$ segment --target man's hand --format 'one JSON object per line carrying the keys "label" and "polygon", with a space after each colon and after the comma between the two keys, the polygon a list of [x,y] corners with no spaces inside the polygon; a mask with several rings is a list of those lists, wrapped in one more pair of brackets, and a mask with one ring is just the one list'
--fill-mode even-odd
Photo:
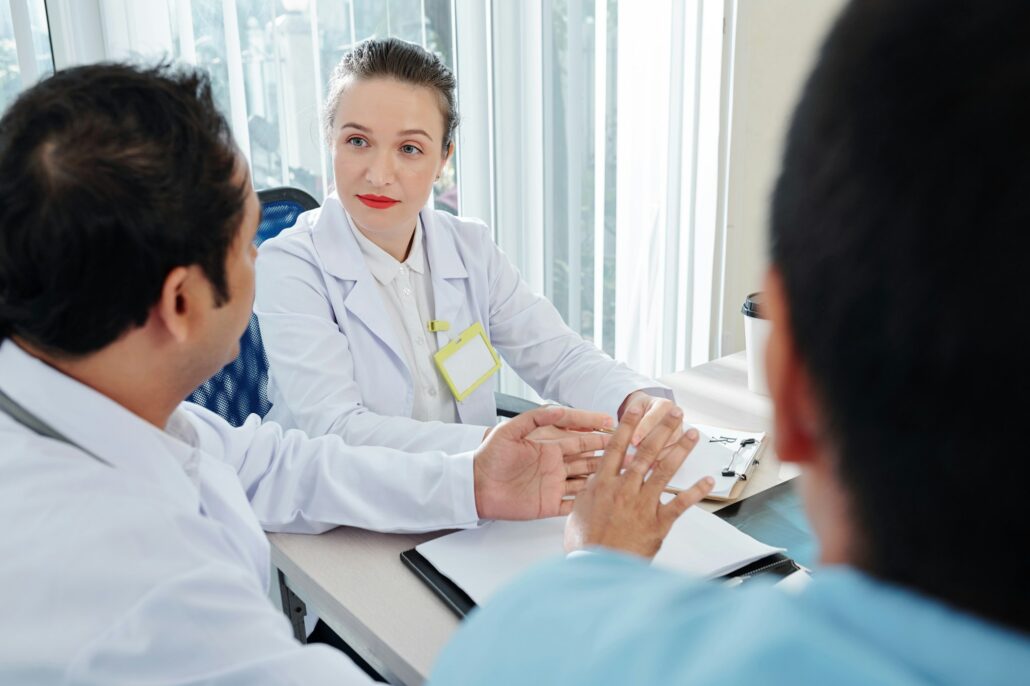
{"label": "man's hand", "polygon": [[593,545],[598,545],[651,558],[656,554],[675,520],[688,508],[703,499],[712,489],[715,481],[707,476],[664,505],[659,501],[663,490],[698,441],[697,430],[691,429],[670,446],[669,439],[682,423],[682,412],[676,408],[667,413],[656,428],[645,436],[625,472],[619,474],[633,433],[638,429],[642,414],[639,408],[630,408],[626,412],[602,459],[599,471],[588,480],[587,488],[579,494],[565,530],[565,549],[570,551]]}
{"label": "man's hand", "polygon": [[[666,398],[652,396],[642,391],[634,391],[625,398],[618,412],[618,417],[620,421],[631,408],[638,408],[642,417],[631,438],[631,445],[635,446],[639,445],[642,439],[650,432],[674,409],[678,409],[674,402]],[[669,445],[675,443],[681,436],[683,432],[681,424],[672,433],[669,438]],[[682,410],[679,417],[682,418]]]}
{"label": "man's hand", "polygon": [[[476,504],[479,517],[490,519],[524,520],[568,514],[574,501],[563,499],[584,490],[586,482],[582,477],[596,471],[601,460],[594,454],[604,448],[610,437],[602,434],[588,433],[594,429],[605,428],[612,422],[606,414],[556,407],[547,407],[526,412],[491,430],[474,454],[474,477]],[[552,426],[569,431],[567,436],[540,441],[530,437],[539,427]]]}

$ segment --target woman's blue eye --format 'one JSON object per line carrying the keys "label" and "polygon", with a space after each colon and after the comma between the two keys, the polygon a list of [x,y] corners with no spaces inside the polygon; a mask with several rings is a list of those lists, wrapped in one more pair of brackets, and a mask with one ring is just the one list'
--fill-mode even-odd
{"label": "woman's blue eye", "polygon": [[355,147],[367,147],[368,143],[362,138],[354,136],[350,138],[346,141],[348,145],[351,145]]}
{"label": "woman's blue eye", "polygon": [[421,153],[421,150],[415,146],[410,144],[407,144],[400,147],[401,151],[406,154],[417,154]]}

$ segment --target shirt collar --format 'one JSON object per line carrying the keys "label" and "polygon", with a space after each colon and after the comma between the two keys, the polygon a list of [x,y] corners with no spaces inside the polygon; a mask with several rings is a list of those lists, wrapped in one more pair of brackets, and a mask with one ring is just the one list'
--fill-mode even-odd
{"label": "shirt collar", "polygon": [[[347,220],[371,274],[383,285],[388,285],[399,274],[402,264],[364,235],[355,225],[351,217],[347,213]],[[425,258],[423,246],[423,232],[421,218],[417,222],[409,254],[403,265],[415,272],[421,274],[425,269]]]}
{"label": "shirt collar", "polygon": [[145,480],[185,506],[192,508],[199,507],[197,468],[199,457],[197,434],[182,410],[177,408],[164,431],[147,422],[110,398],[68,376],[29,354],[8,338],[0,344],[0,385],[13,400],[79,447],[99,457],[116,469]]}

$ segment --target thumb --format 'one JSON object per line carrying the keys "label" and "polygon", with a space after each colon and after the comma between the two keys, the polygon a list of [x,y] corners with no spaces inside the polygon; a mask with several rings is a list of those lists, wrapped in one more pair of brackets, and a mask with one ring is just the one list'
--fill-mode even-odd
{"label": "thumb", "polygon": [[496,433],[510,440],[520,440],[528,436],[531,432],[540,427],[553,425],[561,420],[565,413],[565,408],[554,406],[548,406],[535,409],[520,414],[506,422],[490,433]]}

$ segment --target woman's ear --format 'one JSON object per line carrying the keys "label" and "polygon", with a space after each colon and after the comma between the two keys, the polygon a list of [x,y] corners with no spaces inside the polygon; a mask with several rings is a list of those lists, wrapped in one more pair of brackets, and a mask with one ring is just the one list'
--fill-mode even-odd
{"label": "woman's ear", "polygon": [[448,147],[439,167],[436,179],[438,181],[445,167],[452,157],[454,153],[455,149],[455,145],[452,141]]}

